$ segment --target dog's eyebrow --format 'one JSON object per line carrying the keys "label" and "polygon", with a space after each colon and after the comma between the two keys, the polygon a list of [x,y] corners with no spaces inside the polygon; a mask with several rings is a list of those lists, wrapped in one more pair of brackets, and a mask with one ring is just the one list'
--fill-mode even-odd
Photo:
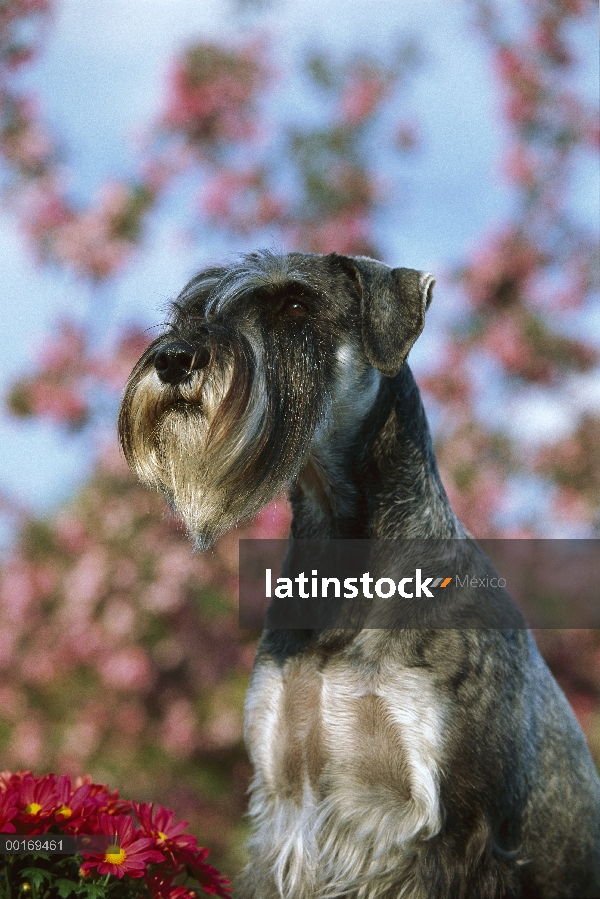
{"label": "dog's eyebrow", "polygon": [[275,300],[281,301],[287,297],[293,296],[316,297],[316,291],[310,285],[298,280],[276,282],[270,281],[261,274],[257,277],[253,272],[251,276],[246,275],[231,279],[231,284],[220,283],[217,290],[212,292],[206,307],[207,314],[222,312],[233,304],[247,298],[263,298],[268,301]]}
{"label": "dog's eyebrow", "polygon": [[189,319],[191,314],[195,312],[203,318],[206,306],[211,296],[222,279],[223,271],[219,269],[209,269],[198,274],[184,287],[180,293],[170,304],[170,318],[171,324],[179,318]]}
{"label": "dog's eyebrow", "polygon": [[263,300],[269,303],[280,303],[291,300],[316,300],[319,296],[318,292],[313,288],[303,283],[293,281],[283,285],[266,286],[258,289],[252,292],[251,296],[259,300]]}

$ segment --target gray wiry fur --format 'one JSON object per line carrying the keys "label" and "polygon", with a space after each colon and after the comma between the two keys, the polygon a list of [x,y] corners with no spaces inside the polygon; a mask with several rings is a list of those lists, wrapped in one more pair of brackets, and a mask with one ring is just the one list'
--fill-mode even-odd
{"label": "gray wiry fur", "polygon": [[[580,728],[526,629],[403,629],[390,620],[390,628],[337,631],[264,630],[246,702],[246,742],[255,773],[251,789],[249,861],[236,886],[239,899],[513,899],[600,896],[600,786]],[[228,268],[203,271],[186,287],[175,304],[170,327],[143,356],[131,376],[120,414],[121,441],[131,466],[145,482],[164,491],[201,547],[266,503],[287,483],[293,507],[291,559],[295,540],[303,538],[456,538],[467,548],[471,540],[452,512],[440,481],[419,392],[405,360],[421,330],[433,283],[430,276],[407,269],[390,269],[368,258],[258,253]]]}

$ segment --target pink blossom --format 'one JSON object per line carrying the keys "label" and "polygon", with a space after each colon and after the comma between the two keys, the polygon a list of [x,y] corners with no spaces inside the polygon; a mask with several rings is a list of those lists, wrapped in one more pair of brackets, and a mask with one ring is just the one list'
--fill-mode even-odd
{"label": "pink blossom", "polygon": [[463,282],[469,298],[475,307],[492,306],[509,306],[519,298],[520,292],[526,289],[531,278],[545,260],[539,248],[529,241],[526,235],[509,229],[505,229],[489,235],[480,243],[463,275]]}
{"label": "pink blossom", "polygon": [[504,317],[493,323],[485,335],[485,345],[496,357],[501,364],[510,372],[518,373],[529,363],[530,349],[525,341],[522,331],[513,320]]}
{"label": "pink blossom", "polygon": [[366,254],[370,253],[372,227],[369,214],[365,211],[349,211],[319,222],[305,222],[292,225],[289,230],[291,243],[296,246],[302,246],[307,250],[314,252],[326,254],[332,252],[336,252],[348,254]]}
{"label": "pink blossom", "polygon": [[180,584],[170,579],[156,581],[148,586],[143,595],[142,602],[144,608],[154,613],[172,611],[181,606],[184,601],[184,595]]}
{"label": "pink blossom", "polygon": [[531,191],[535,186],[538,180],[540,174],[539,167],[539,161],[535,159],[530,149],[521,143],[517,143],[508,151],[503,164],[503,170],[510,181],[515,183],[521,188],[527,191]]}
{"label": "pink blossom", "polygon": [[21,226],[36,248],[39,256],[44,259],[51,255],[50,249],[53,236],[58,228],[69,222],[72,218],[73,213],[64,196],[64,188],[57,176],[53,173],[36,178],[25,185],[19,199],[18,203],[21,219]]}
{"label": "pink blossom", "polygon": [[50,136],[43,128],[39,122],[31,122],[21,130],[19,134],[13,138],[12,142],[4,148],[7,157],[17,162],[22,169],[33,171],[42,170],[50,159],[54,150],[53,144]]}
{"label": "pink blossom", "polygon": [[118,595],[113,594],[106,605],[102,620],[102,624],[106,634],[114,641],[121,641],[125,638],[131,638],[135,636],[136,614],[134,609],[126,594]]}
{"label": "pink blossom", "polygon": [[88,758],[98,749],[101,738],[101,730],[100,721],[96,721],[87,719],[89,720],[81,720],[70,726],[65,727],[62,738],[62,750],[67,756],[71,756],[78,761]]}
{"label": "pink blossom", "polygon": [[356,72],[351,79],[340,99],[340,117],[344,126],[350,128],[355,128],[362,124],[376,111],[386,93],[386,84],[379,74],[373,71]]}
{"label": "pink blossom", "polygon": [[78,610],[88,605],[98,598],[100,592],[104,585],[108,570],[106,553],[103,547],[94,546],[79,559],[65,578],[63,588],[66,602],[71,608],[68,613],[77,615]]}
{"label": "pink blossom", "polygon": [[142,331],[137,328],[128,327],[119,338],[118,342],[109,355],[102,353],[100,357],[94,357],[89,360],[89,370],[91,375],[107,385],[112,390],[121,392],[134,365],[148,345],[150,338],[148,332]]}
{"label": "pink blossom", "polygon": [[30,606],[39,596],[34,569],[28,566],[25,559],[16,554],[5,566],[0,586],[0,610],[9,621],[19,621],[23,619]]}
{"label": "pink blossom", "polygon": [[53,249],[59,261],[71,268],[78,274],[98,279],[104,278],[123,268],[132,254],[133,246],[129,241],[114,237],[111,233],[111,222],[103,218],[102,214],[91,212],[79,216],[74,220],[58,228],[53,237]]}
{"label": "pink blossom", "polygon": [[571,487],[566,486],[562,486],[554,492],[553,501],[553,505],[559,519],[565,521],[575,524],[579,523],[593,516],[595,509],[595,504],[590,508],[585,496],[583,496],[576,490]]}
{"label": "pink blossom", "polygon": [[39,763],[42,756],[44,741],[41,723],[34,720],[27,720],[16,723],[12,737],[10,749],[13,758],[17,759],[20,764],[31,766],[35,766]]}
{"label": "pink blossom", "polygon": [[237,172],[229,169],[221,171],[210,179],[203,189],[200,202],[203,213],[219,224],[244,233],[281,220],[284,216],[286,209],[286,202],[270,194],[261,173],[257,171]]}
{"label": "pink blossom", "polygon": [[72,321],[64,320],[59,323],[54,334],[44,344],[40,349],[39,354],[40,363],[46,372],[55,372],[60,373],[78,369],[87,353],[87,337],[83,328]]}
{"label": "pink blossom", "polygon": [[138,570],[135,563],[132,559],[123,558],[117,560],[112,577],[112,582],[115,589],[120,590],[128,591],[135,587],[138,576]]}
{"label": "pink blossom", "polygon": [[142,649],[131,645],[129,648],[113,653],[105,658],[100,664],[100,672],[106,684],[121,689],[132,691],[145,690],[149,687],[151,680],[151,670],[148,658]]}
{"label": "pink blossom", "polygon": [[[6,684],[0,684],[0,707],[2,710],[2,714],[5,719],[14,720],[23,714],[23,696],[17,688]],[[0,668],[2,665],[2,633],[0,629]]]}
{"label": "pink blossom", "polygon": [[75,554],[81,554],[88,546],[90,539],[80,519],[70,512],[66,510],[62,510],[57,516],[54,523],[54,534],[58,541],[67,552]]}
{"label": "pink blossom", "polygon": [[237,141],[248,141],[255,132],[255,127],[252,107],[255,93],[264,80],[267,71],[259,59],[262,53],[255,48],[248,47],[241,50],[228,52],[215,45],[206,43],[191,48],[172,70],[169,80],[170,88],[163,120],[165,127],[185,132],[194,142]]}
{"label": "pink blossom", "polygon": [[52,639],[53,635],[50,631],[45,640],[42,634],[36,633],[36,642],[40,645],[36,646],[34,651],[23,655],[22,665],[26,681],[31,684],[37,684],[38,685],[49,684],[54,681],[64,665],[55,651],[49,650],[41,652],[39,650],[39,646],[46,647],[48,638]]}
{"label": "pink blossom", "polygon": [[0,670],[7,670],[16,665],[17,632],[13,629],[9,630],[5,622],[0,621]]}
{"label": "pink blossom", "polygon": [[118,707],[115,713],[115,723],[122,737],[127,738],[133,741],[139,741],[143,731],[148,725],[147,715],[141,704],[134,702],[129,702],[123,704]]}
{"label": "pink blossom", "polygon": [[190,756],[197,744],[196,717],[190,702],[182,698],[172,703],[168,710],[162,726],[162,737],[164,748],[176,756],[185,758]]}
{"label": "pink blossom", "polygon": [[456,422],[457,415],[470,415],[470,405],[475,394],[472,376],[469,371],[468,361],[464,352],[454,343],[449,343],[443,350],[441,358],[437,360],[434,369],[419,377],[418,382],[421,389],[435,398],[443,408],[448,409]]}
{"label": "pink blossom", "polygon": [[546,56],[555,64],[559,66],[569,66],[573,61],[573,56],[566,44],[559,30],[560,26],[560,16],[551,14],[541,17],[538,25],[534,30],[531,36],[532,43]]}
{"label": "pink blossom", "polygon": [[31,383],[29,387],[29,401],[31,414],[40,417],[47,417],[59,423],[80,424],[87,416],[88,406],[87,402],[76,390],[63,385],[38,380]]}

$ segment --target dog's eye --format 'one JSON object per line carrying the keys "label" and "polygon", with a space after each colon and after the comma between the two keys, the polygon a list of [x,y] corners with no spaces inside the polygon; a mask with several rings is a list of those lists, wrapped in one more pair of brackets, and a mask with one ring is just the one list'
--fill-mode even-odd
{"label": "dog's eye", "polygon": [[283,311],[287,316],[294,317],[301,317],[307,314],[308,311],[305,305],[297,301],[290,301],[284,306]]}

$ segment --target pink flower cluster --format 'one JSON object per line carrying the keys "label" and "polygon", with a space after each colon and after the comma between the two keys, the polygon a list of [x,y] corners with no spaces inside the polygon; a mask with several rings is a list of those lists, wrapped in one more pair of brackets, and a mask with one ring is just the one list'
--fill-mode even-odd
{"label": "pink flower cluster", "polygon": [[34,416],[49,419],[76,429],[85,423],[88,413],[88,404],[85,394],[87,339],[82,329],[71,322],[62,322],[54,338],[45,345],[40,358],[40,367],[34,376],[16,383],[7,397],[8,406],[13,413],[20,416]]}
{"label": "pink flower cluster", "polygon": [[[10,70],[14,69],[29,61],[37,50],[36,39],[36,31],[31,27],[37,24],[42,26],[53,11],[54,5],[53,0],[4,0],[0,6],[0,67],[4,66]],[[22,28],[24,19],[28,27]]]}
{"label": "pink flower cluster", "polygon": [[378,71],[371,67],[364,67],[354,70],[339,99],[339,118],[345,128],[355,128],[364,124],[379,108],[390,87],[389,81]]}
{"label": "pink flower cluster", "polygon": [[[24,231],[41,261],[60,265],[95,283],[122,272],[141,242],[146,215],[178,176],[192,173],[201,185],[197,207],[201,225],[216,226],[239,236],[276,227],[279,240],[289,246],[326,252],[375,253],[372,213],[384,196],[376,190],[369,150],[363,143],[365,126],[370,125],[405,76],[395,61],[385,65],[366,58],[336,65],[327,126],[301,133],[282,125],[276,153],[273,146],[274,129],[260,105],[274,74],[267,64],[265,41],[258,40],[233,49],[204,41],[190,46],[174,64],[168,80],[166,99],[155,126],[143,144],[138,179],[108,184],[84,207],[70,198],[62,161],[65,157],[45,122],[37,100],[22,93],[6,67],[2,75],[2,51],[0,46],[0,151],[12,180],[12,198]],[[66,407],[69,399],[54,386],[50,393],[40,386],[35,397],[16,397],[23,408],[49,408],[53,400]],[[405,120],[392,138],[395,148],[405,150],[414,145],[416,129]],[[14,0],[5,5],[15,27],[34,5]],[[82,409],[66,409],[67,420],[83,419]],[[281,183],[294,186],[289,196],[282,191]],[[305,149],[297,153],[298,136]],[[337,122],[331,134],[331,121]]]}
{"label": "pink flower cluster", "polygon": [[[596,475],[597,454],[583,434],[591,429],[579,427],[567,442],[578,461],[565,459],[566,445],[547,446],[539,461],[501,432],[494,435],[478,421],[477,410],[486,399],[478,387],[480,370],[493,371],[510,391],[512,379],[518,379],[522,391],[529,385],[555,386],[569,372],[591,370],[599,361],[592,343],[561,331],[565,310],[585,310],[598,286],[594,232],[578,220],[569,199],[575,165],[585,151],[596,147],[595,109],[576,92],[577,55],[573,38],[579,20],[593,14],[590,0],[557,3],[537,0],[522,4],[518,35],[514,33],[515,20],[496,3],[474,0],[479,28],[491,50],[508,132],[507,151],[501,167],[514,193],[514,212],[510,219],[484,235],[456,277],[468,303],[440,360],[427,371],[422,385],[445,408],[438,411],[441,423],[438,456],[443,478],[458,513],[475,534],[507,533],[501,514],[512,474],[534,467],[545,477],[558,522],[593,527],[599,498]],[[538,521],[533,510],[527,528],[546,527],[543,513]],[[589,459],[584,480],[578,472],[585,458]]]}
{"label": "pink flower cluster", "polygon": [[258,92],[266,82],[268,73],[262,61],[264,47],[255,44],[245,46],[238,50],[227,50],[206,42],[193,45],[176,64],[170,75],[168,97],[162,123],[165,127],[183,134],[198,147],[211,144],[246,141],[255,134],[255,104]]}
{"label": "pink flower cluster", "polygon": [[444,484],[454,510],[469,530],[474,531],[478,537],[488,538],[507,534],[495,524],[495,516],[502,507],[502,501],[506,493],[506,470],[510,461],[506,446],[489,434],[467,414],[457,416],[450,422],[438,449],[438,462],[443,473]]}
{"label": "pink flower cluster", "polygon": [[[71,780],[70,776],[49,774],[35,778],[30,771],[0,773],[0,832],[33,835],[61,832],[70,835],[97,835],[118,836],[118,842],[103,855],[83,853],[84,860],[79,869],[79,876],[112,875],[120,880],[126,877],[143,879],[152,899],[192,899],[198,894],[193,887],[199,885],[205,893],[229,899],[230,891],[229,882],[206,862],[208,850],[199,846],[193,836],[185,833],[187,821],[176,822],[173,812],[162,807],[121,800],[116,791],[110,792],[106,786],[93,783],[88,775]],[[194,879],[194,884],[185,885],[180,882],[185,875]]]}
{"label": "pink flower cluster", "polygon": [[49,0],[8,0],[0,5],[0,153],[6,165],[10,194],[25,232],[30,239],[40,259],[68,267],[83,277],[98,281],[121,270],[130,257],[139,239],[144,214],[154,201],[156,192],[150,182],[117,182],[105,185],[87,210],[69,200],[62,165],[63,153],[44,121],[39,102],[30,94],[25,94],[14,77],[14,69],[32,58],[37,50],[35,21],[45,23],[55,5]]}
{"label": "pink flower cluster", "polygon": [[37,104],[30,98],[12,96],[6,89],[2,90],[0,82],[0,151],[8,163],[24,178],[37,178],[43,176],[49,167],[56,164],[56,148],[51,135],[41,119]]}
{"label": "pink flower cluster", "polygon": [[554,506],[558,517],[574,523],[592,519],[600,505],[600,418],[588,412],[582,418],[574,432],[555,443],[539,451],[534,462],[539,473],[552,479],[554,486]]}
{"label": "pink flower cluster", "polygon": [[507,227],[498,232],[487,235],[480,247],[474,253],[472,259],[461,273],[461,279],[468,297],[476,309],[486,306],[491,309],[505,308],[519,302],[527,290],[532,279],[546,261],[542,252],[522,230]]}
{"label": "pink flower cluster", "polygon": [[[24,518],[20,540],[5,560],[0,573],[0,724],[4,764],[13,768],[32,767],[72,772],[109,763],[133,792],[155,788],[170,806],[209,836],[212,849],[232,865],[235,824],[244,813],[249,772],[242,746],[242,705],[255,650],[255,635],[240,633],[237,623],[238,536],[263,538],[284,537],[289,526],[289,508],[282,497],[261,512],[254,523],[224,537],[210,555],[193,555],[178,521],[165,515],[164,500],[135,483],[114,444],[108,445],[92,477],[71,504],[47,520]],[[48,363],[61,361],[59,350],[49,354]]]}
{"label": "pink flower cluster", "polygon": [[[241,759],[242,698],[253,660],[254,640],[239,633],[235,617],[239,536],[277,537],[285,535],[290,513],[282,499],[262,511],[255,524],[224,538],[212,556],[193,556],[178,522],[165,516],[164,501],[135,483],[114,446],[107,448],[92,480],[71,505],[49,520],[26,522],[21,543],[7,556],[0,577],[0,722],[8,737],[3,747],[5,765],[55,767],[70,772],[110,757],[120,766],[144,769],[135,759],[149,752],[159,759],[164,792],[171,789],[169,780],[183,763],[214,753]],[[245,784],[241,779],[234,793],[241,814]],[[211,804],[211,812],[219,821],[224,813],[219,803]]]}
{"label": "pink flower cluster", "polygon": [[369,211],[365,210],[344,210],[325,218],[318,222],[313,220],[295,221],[289,228],[289,240],[293,246],[301,247],[306,251],[321,253],[337,252],[352,255],[376,255],[372,241],[372,223]]}
{"label": "pink flower cluster", "polygon": [[67,199],[62,184],[55,174],[49,172],[28,184],[21,192],[18,203],[24,229],[43,260],[51,261],[72,270],[77,275],[97,282],[122,270],[134,252],[141,232],[144,214],[154,201],[154,190],[147,185],[122,182],[115,182],[104,185],[95,201],[86,209],[75,208]]}
{"label": "pink flower cluster", "polygon": [[94,403],[102,388],[115,397],[119,395],[133,366],[149,342],[148,334],[137,329],[130,328],[121,335],[109,355],[104,351],[98,354],[91,352],[85,329],[71,321],[62,321],[40,350],[37,370],[33,375],[18,380],[12,387],[7,397],[8,408],[16,415],[22,417],[34,416],[77,430],[89,422],[95,411]]}
{"label": "pink flower cluster", "polygon": [[[561,144],[582,140],[588,142],[597,129],[597,117],[592,107],[578,99],[564,76],[576,64],[576,56],[572,47],[571,29],[574,21],[585,18],[594,6],[587,0],[580,4],[564,3],[550,3],[544,0],[529,4],[531,24],[523,39],[511,43],[495,40],[495,68],[503,89],[506,117],[524,138],[533,129],[541,136],[555,140],[559,136]],[[490,37],[493,31],[488,20],[487,32]]]}
{"label": "pink flower cluster", "polygon": [[268,225],[279,224],[286,219],[287,202],[271,192],[264,172],[259,169],[241,171],[233,168],[223,168],[211,176],[202,190],[200,202],[201,210],[206,219],[222,227],[224,223],[235,232],[242,234],[249,234]]}

